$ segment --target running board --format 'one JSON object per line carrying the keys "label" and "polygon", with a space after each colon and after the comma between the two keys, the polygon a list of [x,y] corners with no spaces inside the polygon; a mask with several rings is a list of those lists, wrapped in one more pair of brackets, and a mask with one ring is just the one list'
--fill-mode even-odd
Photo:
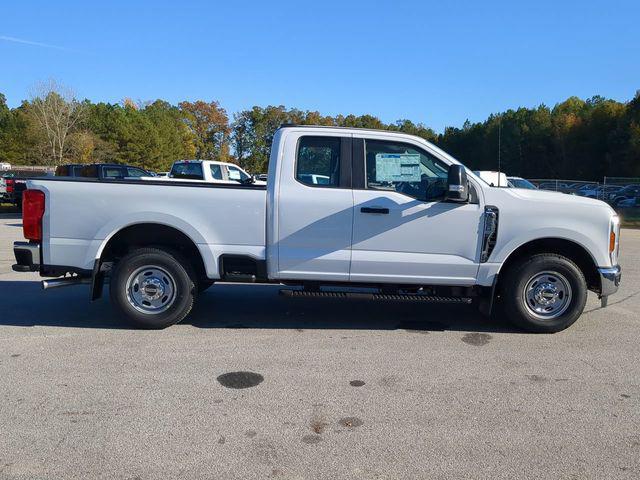
{"label": "running board", "polygon": [[256,283],[256,275],[252,274],[238,273],[226,273],[221,281],[228,282],[251,283]]}
{"label": "running board", "polygon": [[472,304],[472,298],[466,297],[449,297],[414,294],[396,294],[374,293],[343,292],[335,291],[310,291],[286,289],[281,289],[279,293],[283,296],[294,298],[306,297],[317,298],[349,298],[354,299],[377,300],[400,301],[435,303],[445,303],[468,304]]}

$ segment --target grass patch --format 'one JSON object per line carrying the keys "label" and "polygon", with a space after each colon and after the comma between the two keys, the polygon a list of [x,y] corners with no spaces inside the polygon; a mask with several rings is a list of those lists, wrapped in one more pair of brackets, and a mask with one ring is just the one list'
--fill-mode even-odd
{"label": "grass patch", "polygon": [[628,209],[622,209],[618,211],[621,219],[621,226],[625,228],[640,228],[640,208],[632,208]]}

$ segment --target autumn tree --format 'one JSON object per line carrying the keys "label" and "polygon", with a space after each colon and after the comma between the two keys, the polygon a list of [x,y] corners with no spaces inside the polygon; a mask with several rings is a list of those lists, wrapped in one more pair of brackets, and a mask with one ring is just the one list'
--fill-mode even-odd
{"label": "autumn tree", "polygon": [[68,151],[68,138],[82,119],[85,111],[85,104],[77,100],[72,90],[52,80],[36,85],[31,101],[31,109],[40,127],[43,131],[47,142],[48,152],[48,160],[55,165],[63,164],[65,155]]}
{"label": "autumn tree", "polygon": [[217,101],[208,102],[200,101],[190,102],[184,101],[179,104],[185,123],[195,137],[195,143],[196,149],[195,154],[197,158],[224,161],[229,160],[229,138],[230,132],[229,119],[225,110]]}

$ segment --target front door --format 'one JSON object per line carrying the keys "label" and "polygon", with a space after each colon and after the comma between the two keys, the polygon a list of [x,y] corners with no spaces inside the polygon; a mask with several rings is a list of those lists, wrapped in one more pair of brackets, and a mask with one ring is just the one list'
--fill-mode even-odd
{"label": "front door", "polygon": [[351,188],[351,137],[313,135],[301,135],[296,139],[285,142],[290,150],[284,153],[286,158],[295,157],[296,161],[283,163],[279,193],[277,245],[278,257],[278,278],[283,279],[326,281],[348,281],[351,256],[351,240],[353,224],[353,196]]}
{"label": "front door", "polygon": [[474,285],[479,265],[482,209],[476,194],[473,202],[462,204],[444,202],[448,165],[417,145],[395,141],[364,138],[353,142],[364,150],[364,188],[354,190],[354,224],[350,281],[355,282],[378,282],[393,283]]}

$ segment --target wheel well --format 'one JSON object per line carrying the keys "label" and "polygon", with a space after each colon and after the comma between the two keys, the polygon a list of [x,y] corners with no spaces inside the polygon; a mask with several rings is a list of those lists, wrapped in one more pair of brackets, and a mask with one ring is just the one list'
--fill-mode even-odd
{"label": "wheel well", "polygon": [[206,278],[206,271],[202,257],[195,243],[185,234],[176,228],[165,225],[152,223],[142,223],[126,227],[116,233],[107,243],[100,258],[101,262],[116,261],[133,249],[144,247],[157,247],[175,251],[183,255],[192,265],[199,278]]}
{"label": "wheel well", "polygon": [[545,253],[553,253],[561,255],[570,259],[580,268],[584,275],[589,289],[595,291],[600,291],[601,287],[597,266],[589,252],[582,246],[570,240],[555,238],[544,238],[531,241],[519,247],[513,252],[509,256],[504,263],[500,271],[501,273],[506,271],[513,264],[524,257],[528,257],[536,254]]}

